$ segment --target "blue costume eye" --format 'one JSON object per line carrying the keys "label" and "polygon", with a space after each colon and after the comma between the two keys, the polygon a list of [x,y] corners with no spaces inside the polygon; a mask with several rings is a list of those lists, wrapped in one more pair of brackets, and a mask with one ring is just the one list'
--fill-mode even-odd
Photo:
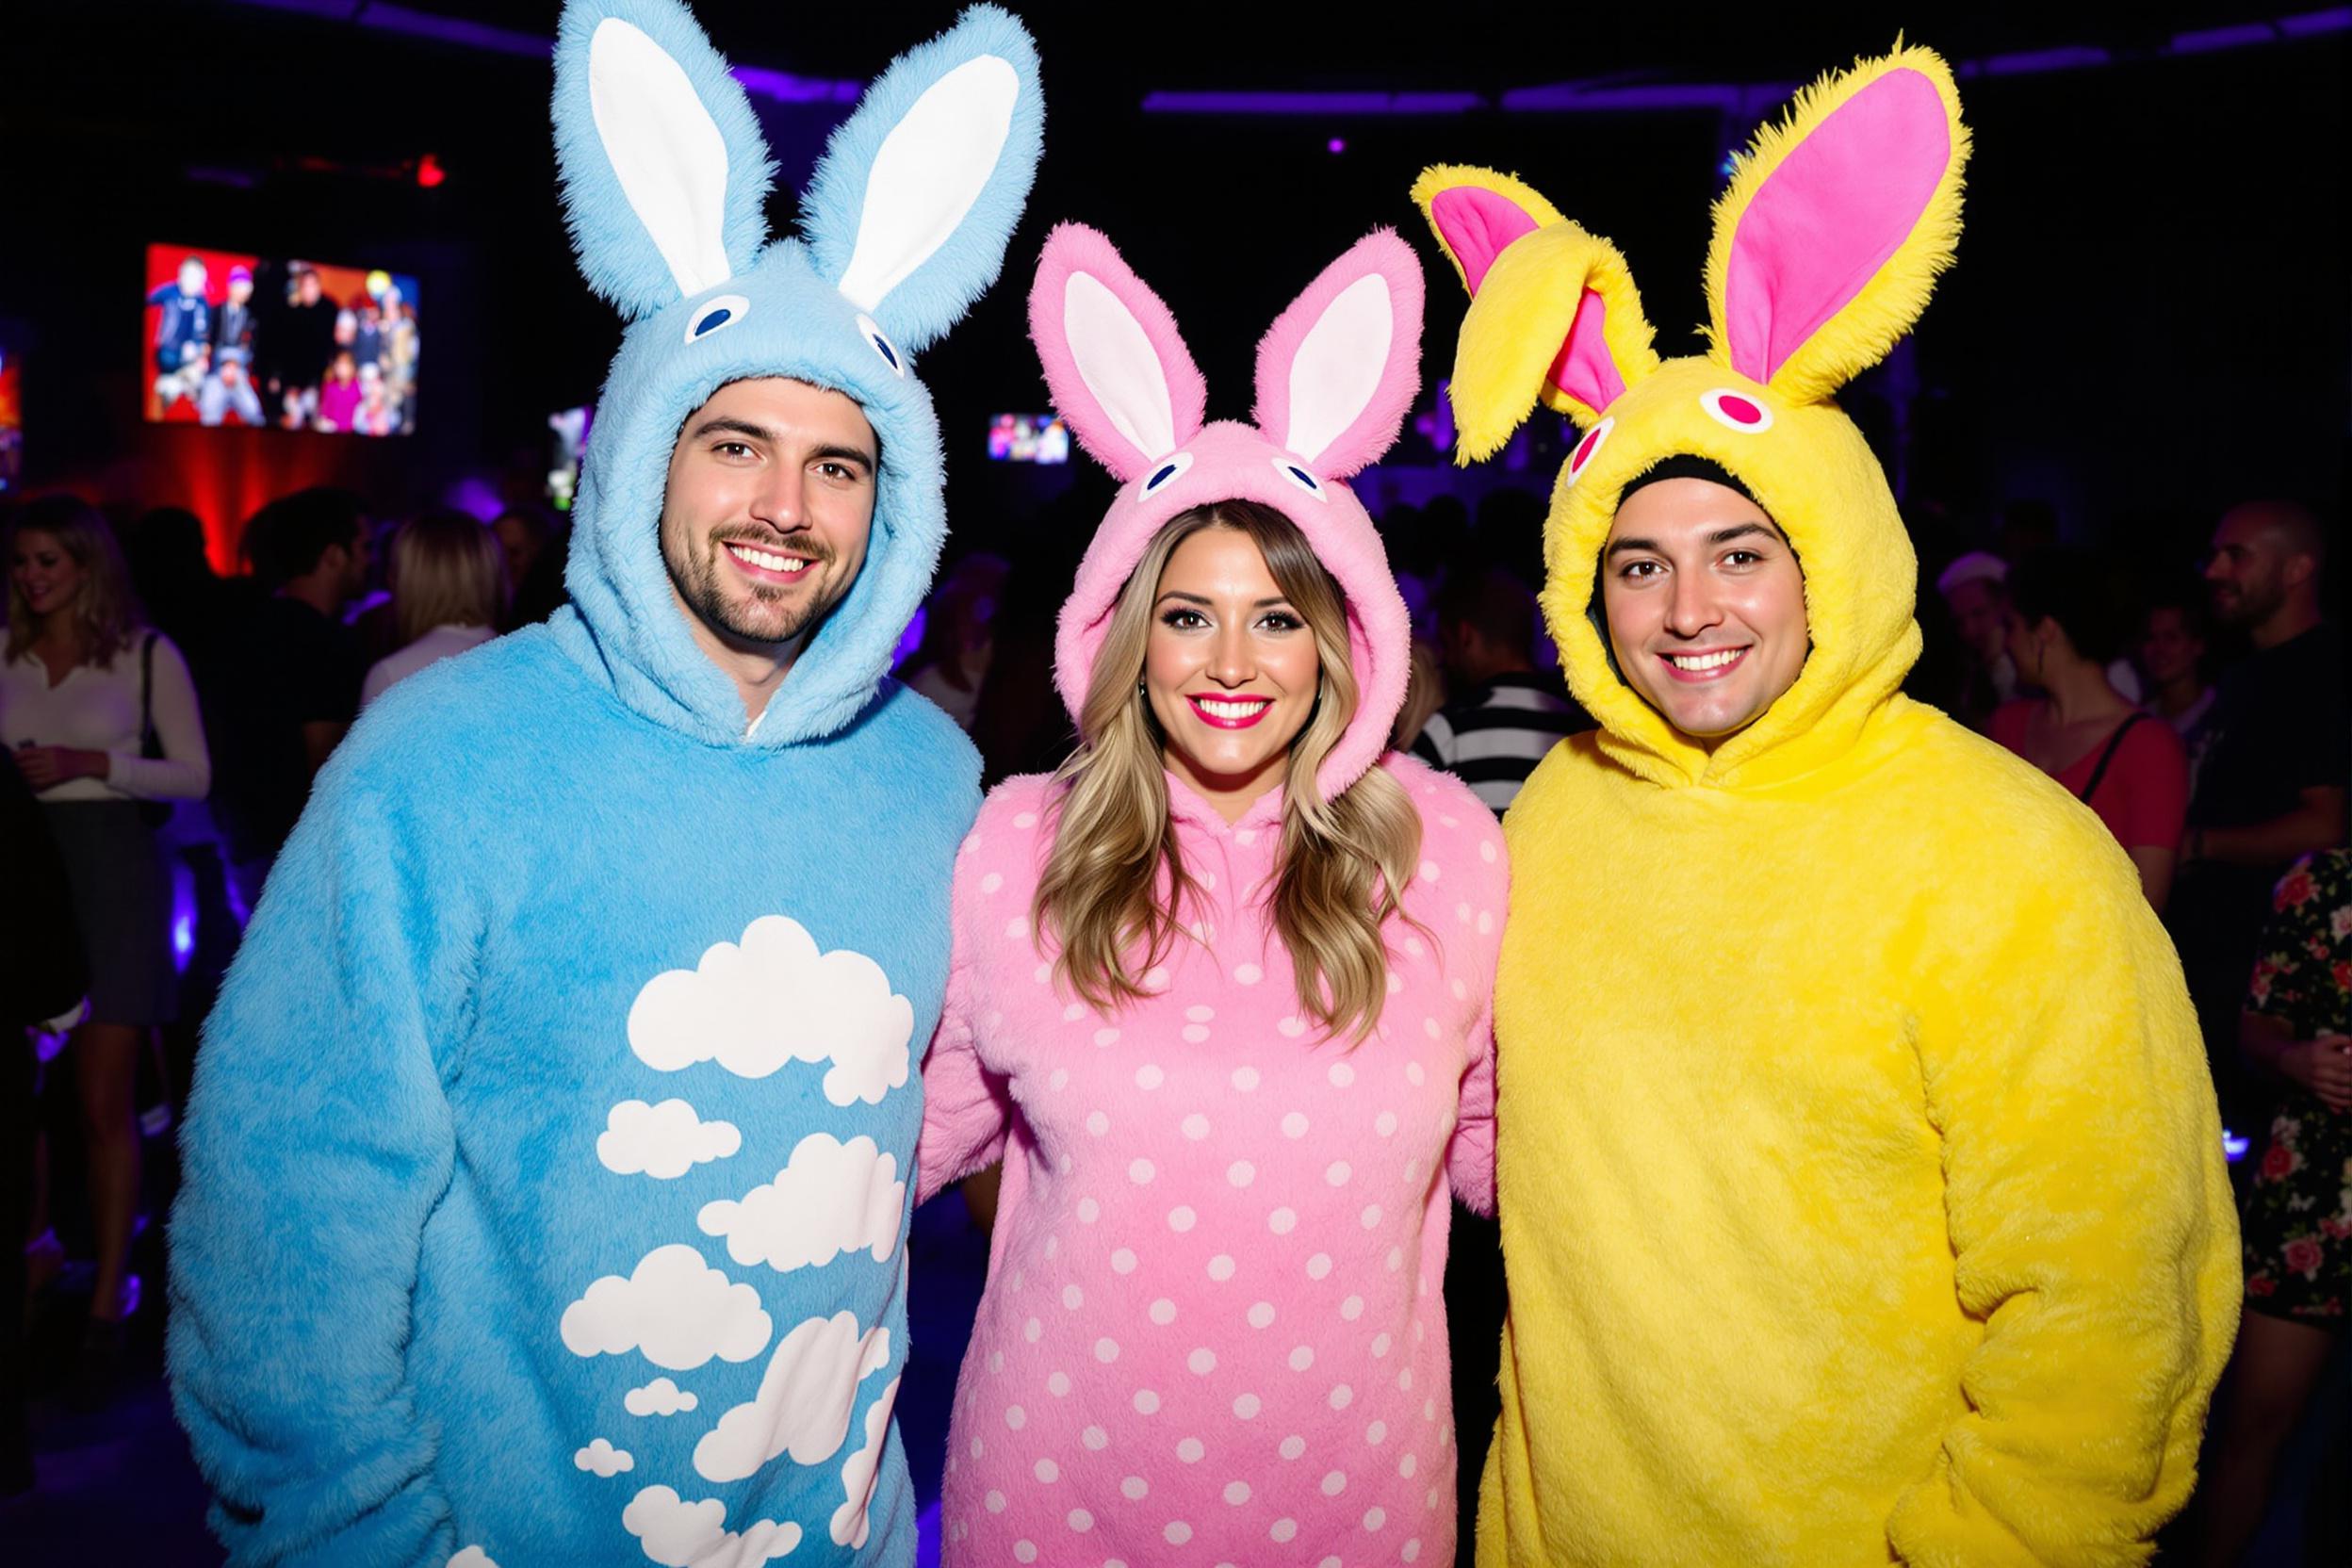
{"label": "blue costume eye", "polygon": [[1278,457],[1273,460],[1273,467],[1295,486],[1320,500],[1327,499],[1323,485],[1316,477],[1300,466],[1284,458]]}
{"label": "blue costume eye", "polygon": [[713,298],[696,309],[688,325],[684,341],[691,343],[740,321],[749,313],[750,303],[743,296],[730,294]]}
{"label": "blue costume eye", "polygon": [[1153,469],[1141,486],[1138,498],[1150,497],[1166,488],[1189,468],[1193,460],[1190,453],[1181,452],[1169,457]]}
{"label": "blue costume eye", "polygon": [[908,373],[906,363],[894,345],[870,316],[860,313],[857,318],[858,326],[870,346],[895,374],[903,378]]}

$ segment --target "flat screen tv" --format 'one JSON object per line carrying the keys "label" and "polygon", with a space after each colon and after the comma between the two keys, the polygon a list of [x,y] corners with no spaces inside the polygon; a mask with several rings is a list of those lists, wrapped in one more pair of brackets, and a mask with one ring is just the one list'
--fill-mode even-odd
{"label": "flat screen tv", "polygon": [[144,319],[144,413],[149,421],[273,428],[376,436],[412,433],[416,422],[420,336],[416,278],[386,270],[158,243],[147,249]]}
{"label": "flat screen tv", "polygon": [[0,497],[15,492],[22,482],[23,433],[21,358],[17,344],[4,329],[0,329]]}

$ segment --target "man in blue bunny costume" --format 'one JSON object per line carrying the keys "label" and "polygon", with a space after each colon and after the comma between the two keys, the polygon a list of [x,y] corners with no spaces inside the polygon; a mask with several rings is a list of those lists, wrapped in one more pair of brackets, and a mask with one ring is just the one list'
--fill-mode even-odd
{"label": "man in blue bunny costume", "polygon": [[912,1562],[913,1501],[890,1414],[907,1353],[904,1259],[921,1095],[917,1071],[945,986],[950,867],[978,805],[976,758],[950,720],[885,676],[892,647],[928,584],[944,532],[939,430],[911,362],[993,281],[1035,171],[1043,116],[1034,46],[1010,16],[984,5],[891,66],[839,130],[804,199],[801,235],[767,241],[762,214],[771,169],[749,106],[689,13],[674,0],[570,0],[556,52],[555,122],[568,216],[584,274],[629,320],[601,402],[567,569],[573,604],[555,618],[402,682],[340,747],[278,865],[208,1029],[184,1141],[186,1184],[173,1218],[172,1386],[234,1562],[474,1568],[596,1563]]}

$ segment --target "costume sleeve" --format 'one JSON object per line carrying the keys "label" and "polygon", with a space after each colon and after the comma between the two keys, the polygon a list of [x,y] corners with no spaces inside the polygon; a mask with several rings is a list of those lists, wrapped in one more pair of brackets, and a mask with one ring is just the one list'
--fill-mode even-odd
{"label": "costume sleeve", "polygon": [[1464,831],[1478,845],[1466,859],[1465,870],[1475,870],[1474,921],[1468,936],[1458,939],[1448,962],[1462,966],[1453,977],[1462,980],[1477,1009],[1467,1042],[1470,1057],[1459,1086],[1456,1127],[1447,1146],[1446,1160],[1450,1185],[1466,1207],[1482,1216],[1494,1216],[1497,1201],[1494,1113],[1496,1091],[1493,995],[1502,932],[1508,912],[1509,878],[1502,832],[1474,797],[1466,797],[1462,809],[1477,808],[1475,818],[1464,815]]}
{"label": "costume sleeve", "polygon": [[952,957],[944,1004],[923,1069],[924,1113],[917,1154],[917,1204],[1002,1156],[1010,1122],[1012,1104],[1006,1080],[984,1067],[972,1003],[976,945],[972,939],[972,883],[983,874],[976,832],[958,855],[952,903]]}
{"label": "costume sleeve", "polygon": [[1888,1527],[1899,1559],[1919,1568],[1972,1568],[2060,1563],[2093,1568],[2146,1562],[2155,1531],[2191,1493],[2206,1405],[2232,1341],[2241,1292],[2236,1227],[2213,1088],[2178,962],[2125,859],[2110,842],[2067,841],[2041,848],[2042,876],[2003,895],[2004,918],[1951,939],[1965,950],[1919,955],[1929,998],[1916,1023],[1929,1119],[1940,1137],[1958,1300],[1983,1335],[1961,1369],[1964,1412],[1947,1426],[1932,1471],[1900,1498]]}
{"label": "costume sleeve", "polygon": [[211,767],[194,686],[183,657],[168,638],[156,635],[153,651],[150,701],[153,722],[165,756],[155,759],[139,756],[140,737],[134,733],[128,746],[109,752],[108,783],[125,794],[147,800],[202,799],[210,790]]}
{"label": "costume sleeve", "polygon": [[2188,776],[2185,752],[2170,726],[2160,720],[2143,720],[2132,727],[2115,763],[2129,787],[2123,818],[2117,823],[2117,837],[2126,849],[2148,848],[2174,849],[2180,844],[2187,807]]}
{"label": "costume sleeve", "polygon": [[452,1045],[465,1032],[479,929],[460,871],[426,864],[445,834],[403,821],[334,765],[280,858],[204,1036],[182,1143],[185,1181],[173,1213],[169,1363],[175,1406],[216,1501],[211,1519],[235,1565],[441,1564],[454,1547],[448,1508],[434,1482],[435,1433],[417,1416],[407,1361],[422,1233],[453,1172],[453,1118],[445,1093]]}

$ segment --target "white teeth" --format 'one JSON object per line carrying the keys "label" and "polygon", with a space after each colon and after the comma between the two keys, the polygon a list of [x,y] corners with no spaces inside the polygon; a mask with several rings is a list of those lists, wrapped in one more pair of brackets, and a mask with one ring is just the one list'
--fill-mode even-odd
{"label": "white teeth", "polygon": [[1668,660],[1678,668],[1694,672],[1717,668],[1731,662],[1742,653],[1744,649],[1728,649],[1704,655],[1692,656],[1667,655]]}
{"label": "white teeth", "polygon": [[809,562],[801,558],[789,557],[763,550],[741,543],[729,543],[727,547],[740,559],[767,570],[789,573],[804,570]]}
{"label": "white teeth", "polygon": [[1267,700],[1237,702],[1200,698],[1195,699],[1199,707],[1210,716],[1222,719],[1236,720],[1253,717],[1270,704]]}

